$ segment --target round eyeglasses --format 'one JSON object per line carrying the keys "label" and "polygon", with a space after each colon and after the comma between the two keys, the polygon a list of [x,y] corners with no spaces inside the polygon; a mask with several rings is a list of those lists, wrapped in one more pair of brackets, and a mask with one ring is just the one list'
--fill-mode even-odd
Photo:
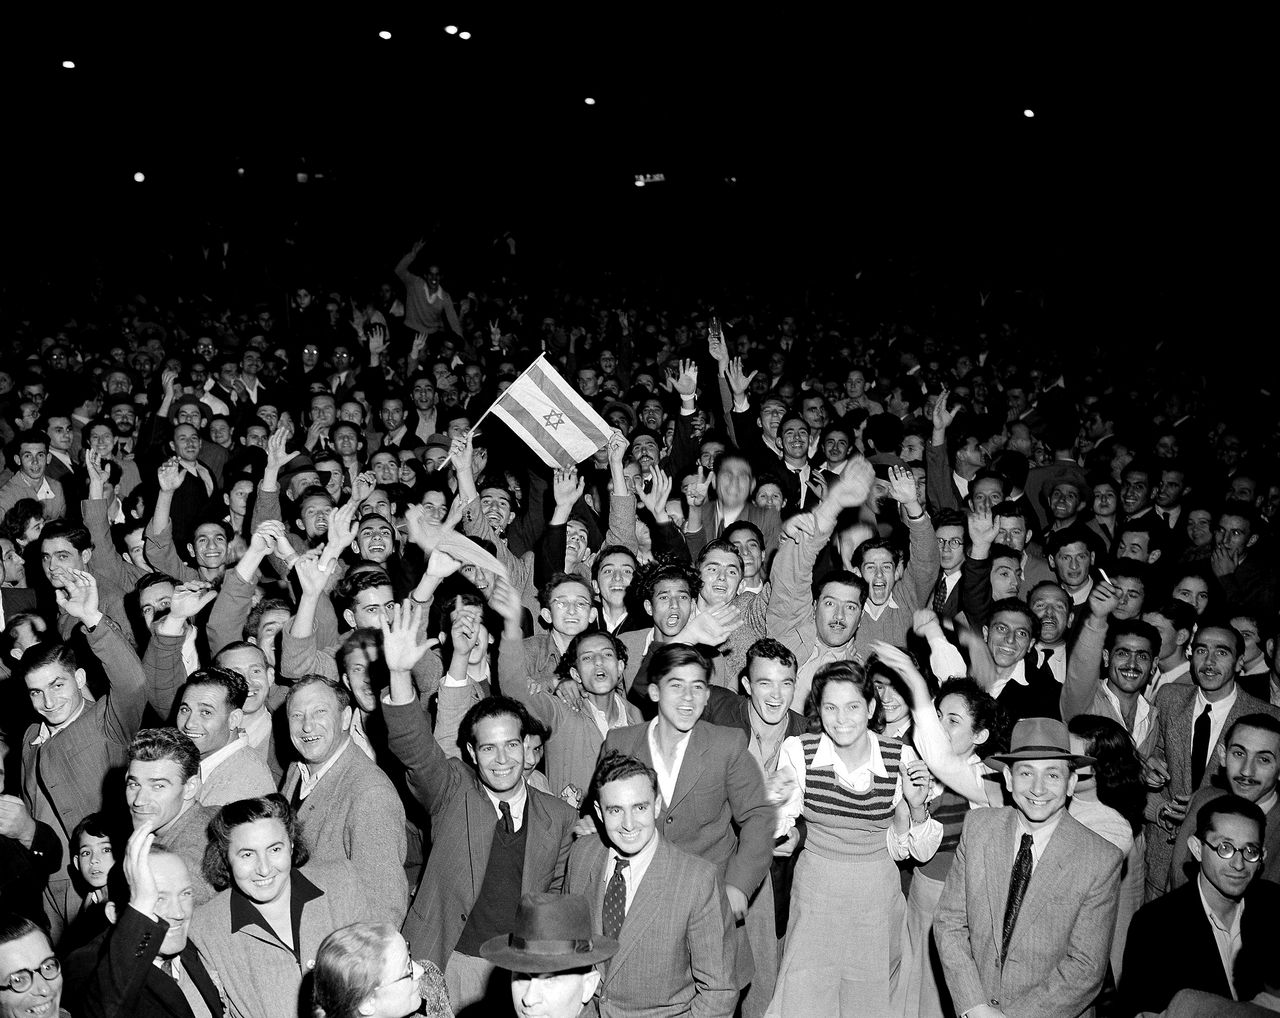
{"label": "round eyeglasses", "polygon": [[58,957],[52,956],[43,961],[36,969],[21,969],[12,973],[4,983],[0,984],[0,988],[19,993],[29,990],[33,984],[37,972],[47,982],[51,982],[59,976],[61,971],[61,965]]}
{"label": "round eyeglasses", "polygon": [[1262,849],[1257,844],[1251,843],[1238,847],[1227,841],[1223,841],[1216,845],[1205,842],[1221,859],[1228,861],[1232,860],[1237,852],[1241,854],[1245,862],[1251,864],[1259,862],[1263,855]]}

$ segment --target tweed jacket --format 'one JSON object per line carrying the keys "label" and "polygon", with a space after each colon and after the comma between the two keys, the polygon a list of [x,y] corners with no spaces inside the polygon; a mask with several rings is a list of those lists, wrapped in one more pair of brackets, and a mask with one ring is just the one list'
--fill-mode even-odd
{"label": "tweed jacket", "polygon": [[1216,767],[1218,749],[1232,724],[1242,716],[1253,713],[1264,713],[1280,721],[1280,710],[1266,702],[1256,699],[1237,687],[1235,702],[1228,712],[1217,741],[1210,747],[1207,765],[1199,785],[1193,788],[1191,780],[1191,758],[1194,720],[1192,716],[1197,692],[1197,685],[1175,682],[1160,688],[1156,694],[1155,705],[1159,713],[1156,738],[1151,755],[1165,761],[1170,775],[1169,781],[1162,790],[1148,794],[1146,853],[1148,899],[1164,890],[1173,849],[1164,830],[1155,821],[1160,806],[1175,796],[1191,797],[1197,789],[1210,786]]}
{"label": "tweed jacket", "polygon": [[[700,1018],[729,1018],[734,1012],[738,996],[735,979],[737,937],[731,935],[735,924],[714,865],[683,852],[657,834],[656,850],[622,923],[617,954],[601,965],[604,975],[597,993],[601,1018],[641,1018],[691,1015]],[[603,935],[603,911],[610,852],[599,838],[588,836],[577,840],[570,854],[564,892],[584,895],[591,904],[593,932]]]}
{"label": "tweed jacket", "polygon": [[351,863],[312,863],[291,872],[291,901],[297,953],[287,947],[252,914],[257,910],[235,887],[222,891],[214,899],[197,908],[190,925],[190,936],[207,965],[217,972],[227,998],[227,1018],[284,1018],[311,1013],[310,1006],[300,1007],[299,995],[304,976],[314,963],[321,942],[330,932],[352,923],[374,920],[362,882]]}
{"label": "tweed jacket", "polygon": [[203,872],[203,861],[208,841],[208,828],[218,810],[193,802],[188,808],[166,826],[156,832],[156,840],[166,846],[186,862],[193,883],[195,904],[199,906],[212,898],[216,892],[206,879]]}
{"label": "tweed jacket", "polygon": [[1085,827],[1064,811],[1036,866],[1024,898],[1005,961],[1001,964],[1002,924],[1017,844],[1018,811],[1010,807],[970,810],[935,916],[935,938],[957,1015],[988,1002],[1010,1018],[1093,1018],[1093,1003],[1104,981],[1118,901],[1122,853]]}
{"label": "tweed jacket", "polygon": [[219,763],[215,767],[202,782],[198,801],[203,805],[217,807],[242,799],[266,795],[276,790],[277,785],[263,756],[253,750],[244,739],[240,746]]}
{"label": "tweed jacket", "polygon": [[[417,700],[399,706],[382,701],[391,752],[405,765],[409,789],[431,818],[432,848],[402,930],[417,956],[425,956],[443,970],[461,935],[484,880],[497,817],[496,811],[473,769],[460,759],[447,757],[430,730],[429,721]],[[560,892],[577,812],[560,799],[530,787],[524,823],[528,825],[522,873],[522,892]],[[452,688],[442,687],[442,696]]]}
{"label": "tweed jacket", "polygon": [[139,728],[147,698],[147,685],[141,665],[116,624],[105,616],[92,632],[85,632],[86,643],[99,660],[111,682],[110,693],[95,701],[86,701],[79,717],[38,747],[32,744],[39,734],[40,724],[29,725],[22,742],[22,798],[34,816],[37,810],[36,800],[42,784],[61,824],[66,839],[80,821],[120,795],[129,744]]}
{"label": "tweed jacket", "polygon": [[[407,850],[404,807],[394,785],[384,772],[349,738],[346,746],[316,786],[302,801],[297,813],[300,830],[314,860],[321,862],[351,861],[358,870],[370,913],[375,919],[401,925],[408,907],[408,886],[403,866]],[[290,764],[280,789],[290,800],[302,780],[298,762]]]}

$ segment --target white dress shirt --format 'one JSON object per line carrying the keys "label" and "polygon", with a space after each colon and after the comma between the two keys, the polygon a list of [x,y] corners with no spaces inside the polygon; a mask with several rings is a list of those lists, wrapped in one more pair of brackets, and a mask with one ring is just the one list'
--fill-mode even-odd
{"label": "white dress shirt", "polygon": [[659,719],[655,718],[650,724],[647,738],[650,752],[654,765],[664,803],[668,804],[672,802],[680,770],[691,733],[685,733],[677,742],[673,762],[668,766],[659,750],[656,733]]}
{"label": "white dress shirt", "polygon": [[1021,844],[1021,839],[1024,834],[1030,834],[1033,840],[1031,849],[1033,870],[1038,865],[1066,809],[1059,811],[1037,831],[1030,830],[1026,825],[1023,817],[1020,813],[1015,827],[1014,844],[1015,859]]}
{"label": "white dress shirt", "polygon": [[1208,903],[1204,887],[1205,879],[1202,873],[1197,876],[1197,886],[1201,902],[1210,925],[1231,993],[1232,1000],[1238,999],[1234,982],[1234,971],[1236,958],[1242,945],[1241,930],[1241,921],[1245,906],[1243,899],[1235,908],[1230,925],[1225,925]]}
{"label": "white dress shirt", "polygon": [[[1206,706],[1210,707],[1209,755],[1211,759],[1213,747],[1216,746],[1225,726],[1226,719],[1236,700],[1239,687],[1235,687],[1229,696],[1221,700],[1211,703],[1205,699],[1202,692],[1198,689],[1194,700],[1190,724],[1193,738],[1195,722],[1203,713]],[[1210,769],[1206,760],[1206,770]]]}
{"label": "white dress shirt", "polygon": [[528,795],[527,785],[525,781],[521,781],[516,795],[509,799],[503,800],[486,786],[482,786],[492,805],[496,816],[501,818],[501,802],[506,801],[511,811],[513,831],[518,832],[522,827]]}

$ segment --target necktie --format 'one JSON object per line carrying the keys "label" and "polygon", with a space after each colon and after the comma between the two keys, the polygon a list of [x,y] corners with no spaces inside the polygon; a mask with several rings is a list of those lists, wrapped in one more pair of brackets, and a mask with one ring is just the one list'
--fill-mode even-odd
{"label": "necktie", "polygon": [[945,577],[940,576],[935,589],[932,607],[935,614],[941,617],[944,613],[947,599],[947,591]]}
{"label": "necktie", "polygon": [[620,932],[626,912],[626,884],[624,872],[630,861],[619,857],[606,889],[603,906],[603,931],[605,936],[616,940]]}
{"label": "necktie", "polygon": [[169,957],[160,959],[160,969],[176,981],[179,981],[179,977],[178,972],[175,966],[175,957]]}
{"label": "necktie", "polygon": [[1192,774],[1191,790],[1195,790],[1199,787],[1206,768],[1209,750],[1210,720],[1211,710],[1207,703],[1204,710],[1194,723],[1191,766]]}
{"label": "necktie", "polygon": [[1020,847],[1015,859],[1011,875],[1002,931],[1002,941],[1001,964],[1005,960],[1011,938],[1025,893],[1032,874],[1032,847],[1033,839],[1030,834],[1022,834]]}
{"label": "necktie", "polygon": [[509,834],[514,834],[514,828],[511,810],[509,803],[505,800],[501,800],[499,806],[501,817],[501,822],[506,833]]}

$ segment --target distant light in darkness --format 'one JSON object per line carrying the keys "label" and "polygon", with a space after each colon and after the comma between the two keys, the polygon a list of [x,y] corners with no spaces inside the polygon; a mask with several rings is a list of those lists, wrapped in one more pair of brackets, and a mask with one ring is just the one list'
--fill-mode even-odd
{"label": "distant light in darkness", "polygon": [[588,97],[583,100],[586,105],[595,105],[596,101],[594,98]]}
{"label": "distant light in darkness", "polygon": [[453,25],[449,25],[445,27],[446,33],[452,35],[458,34],[458,27]]}
{"label": "distant light in darkness", "polygon": [[383,30],[378,33],[379,38],[385,41],[390,40],[392,37],[391,31]]}
{"label": "distant light in darkness", "polygon": [[1023,113],[1024,117],[1029,118],[1034,118],[1035,114],[1034,110],[1028,109],[1024,109]]}
{"label": "distant light in darkness", "polygon": [[76,66],[74,61],[70,60],[63,60],[61,66],[65,69],[75,69]]}
{"label": "distant light in darkness", "polygon": [[145,174],[140,171],[134,173],[133,178],[135,182],[140,183],[145,182]]}
{"label": "distant light in darkness", "polygon": [[461,31],[458,35],[459,38],[463,40],[469,40],[471,37],[471,33],[468,31]]}

